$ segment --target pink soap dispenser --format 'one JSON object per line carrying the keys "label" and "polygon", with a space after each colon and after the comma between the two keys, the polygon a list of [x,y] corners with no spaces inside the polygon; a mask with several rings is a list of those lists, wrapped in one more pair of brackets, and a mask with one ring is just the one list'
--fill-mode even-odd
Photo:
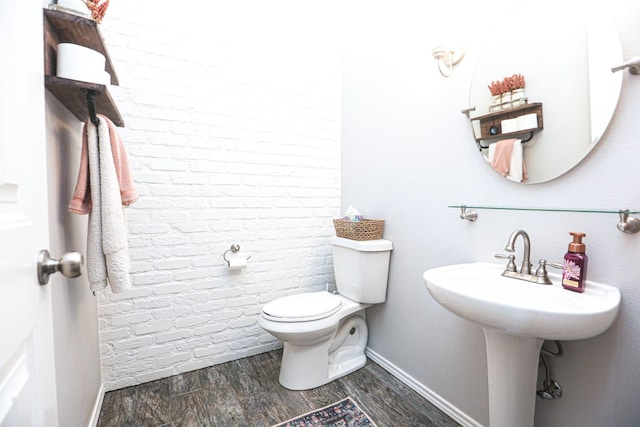
{"label": "pink soap dispenser", "polygon": [[587,277],[587,266],[588,258],[585,252],[586,247],[582,242],[582,238],[587,236],[585,233],[573,232],[568,233],[573,236],[573,242],[569,244],[568,251],[565,255],[563,265],[562,284],[564,288],[573,291],[582,293],[585,289]]}

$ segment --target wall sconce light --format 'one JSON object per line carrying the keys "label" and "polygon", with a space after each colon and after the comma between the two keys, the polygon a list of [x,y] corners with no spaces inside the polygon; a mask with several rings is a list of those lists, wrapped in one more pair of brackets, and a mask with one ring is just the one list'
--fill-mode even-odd
{"label": "wall sconce light", "polygon": [[453,68],[456,65],[463,59],[465,52],[463,48],[451,48],[440,46],[432,49],[432,54],[434,58],[438,63],[438,68],[442,76],[447,77],[451,75]]}

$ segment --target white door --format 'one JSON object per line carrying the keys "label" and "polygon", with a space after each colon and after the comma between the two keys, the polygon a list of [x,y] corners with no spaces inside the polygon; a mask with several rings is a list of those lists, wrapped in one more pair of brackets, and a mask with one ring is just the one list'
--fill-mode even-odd
{"label": "white door", "polygon": [[36,257],[39,250],[48,248],[45,124],[43,68],[43,45],[42,2],[35,0],[0,0],[0,427],[45,426],[57,426],[57,418],[50,289],[51,285],[39,286],[36,274]]}

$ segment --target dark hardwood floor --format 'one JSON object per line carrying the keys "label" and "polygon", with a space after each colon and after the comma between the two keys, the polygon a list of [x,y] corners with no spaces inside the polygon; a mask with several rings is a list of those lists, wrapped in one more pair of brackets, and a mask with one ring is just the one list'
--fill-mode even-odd
{"label": "dark hardwood floor", "polygon": [[349,396],[366,412],[379,427],[455,426],[459,425],[415,392],[370,360],[362,369],[326,385],[308,391],[289,391],[278,384],[278,376],[282,350],[278,350],[151,382],[106,393],[99,417],[98,427],[148,426],[153,427],[203,426],[230,427],[240,426],[255,427],[262,426],[267,427],[330,404]]}

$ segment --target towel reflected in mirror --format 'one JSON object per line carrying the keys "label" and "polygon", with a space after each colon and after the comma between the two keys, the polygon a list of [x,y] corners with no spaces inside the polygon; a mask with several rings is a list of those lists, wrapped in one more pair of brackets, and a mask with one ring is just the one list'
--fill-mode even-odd
{"label": "towel reflected in mirror", "polygon": [[489,146],[486,158],[491,167],[503,176],[515,182],[527,182],[527,174],[523,156],[522,139],[512,139],[498,140]]}

